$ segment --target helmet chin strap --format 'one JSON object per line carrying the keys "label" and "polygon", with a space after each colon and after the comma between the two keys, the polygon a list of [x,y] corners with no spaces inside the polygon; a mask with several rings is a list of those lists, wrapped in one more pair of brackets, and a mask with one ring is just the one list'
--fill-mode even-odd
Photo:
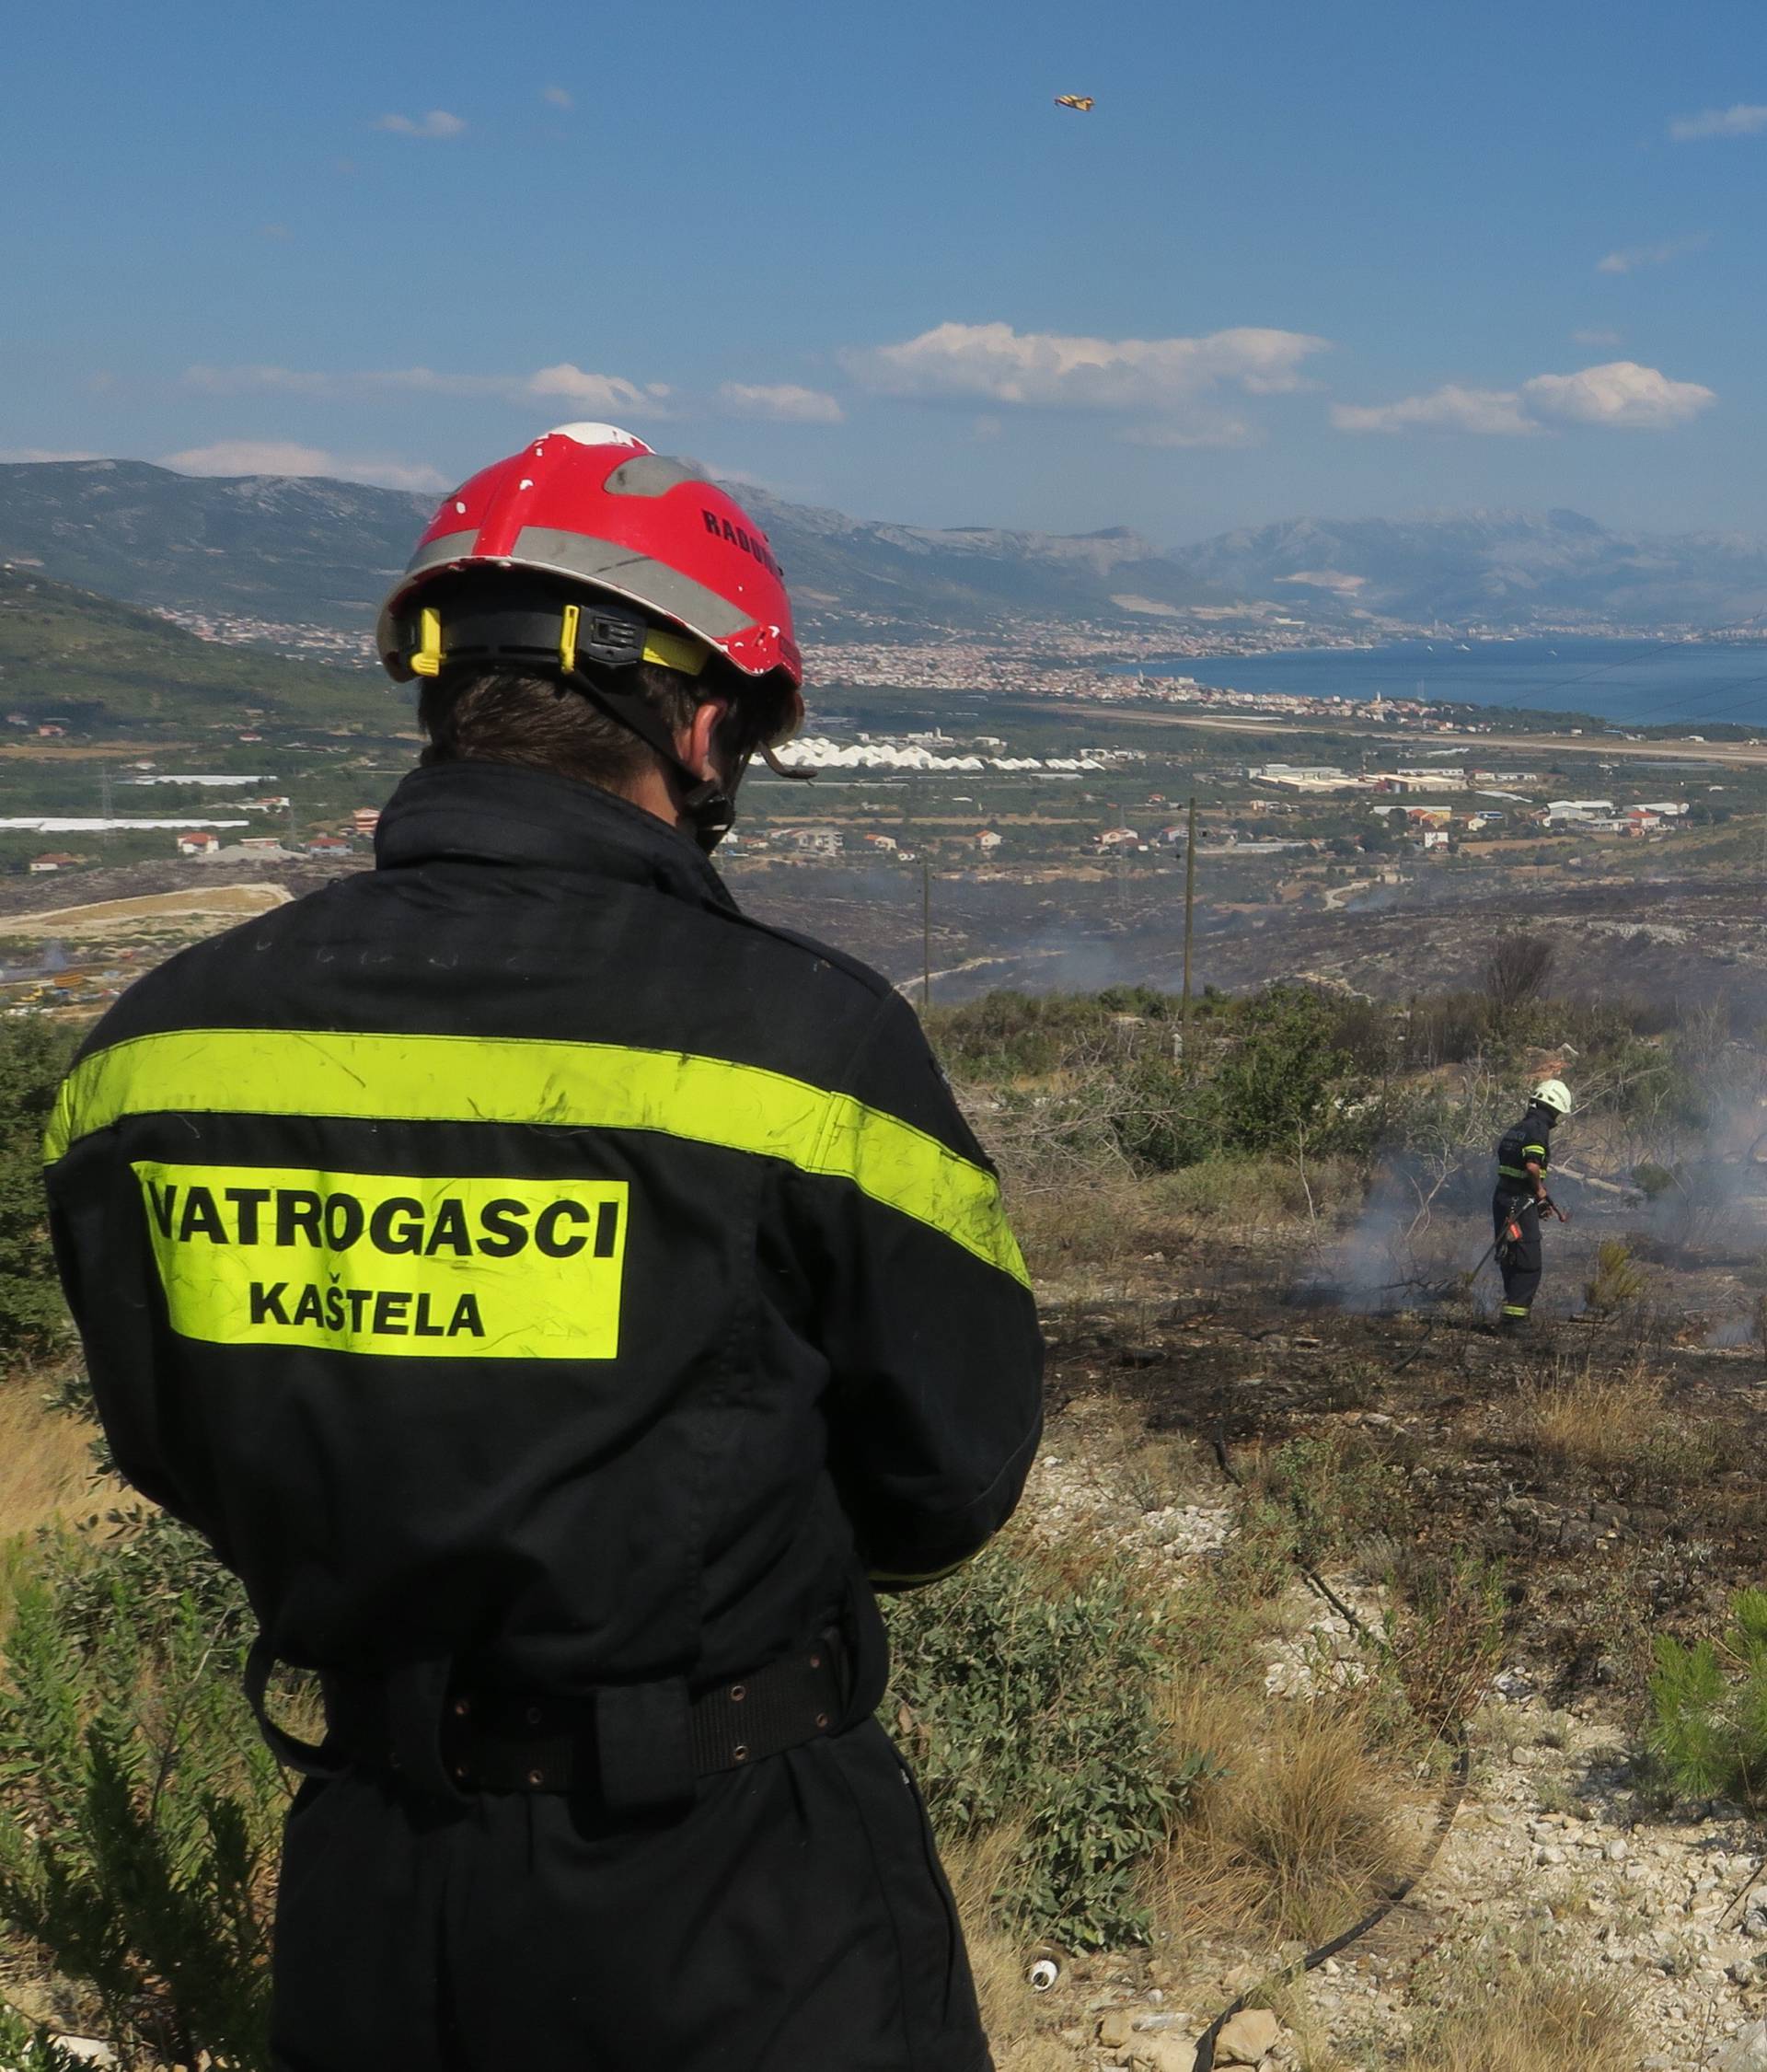
{"label": "helmet chin strap", "polygon": [[[560,672],[560,688],[573,689],[591,700],[605,714],[645,742],[674,772],[683,786],[680,810],[698,846],[710,856],[730,829],[735,817],[734,788],[715,776],[703,776],[683,760],[663,719],[641,691],[626,689],[576,667]],[[776,775],[795,781],[814,781],[814,770],[792,768],[780,762],[770,744],[763,744],[757,752]]]}
{"label": "helmet chin strap", "polygon": [[572,668],[560,672],[559,690],[572,689],[587,698],[608,717],[630,732],[659,756],[683,786],[680,811],[697,845],[710,856],[733,823],[735,809],[732,791],[716,776],[707,777],[693,770],[680,756],[668,728],[642,693],[613,686],[580,669]]}

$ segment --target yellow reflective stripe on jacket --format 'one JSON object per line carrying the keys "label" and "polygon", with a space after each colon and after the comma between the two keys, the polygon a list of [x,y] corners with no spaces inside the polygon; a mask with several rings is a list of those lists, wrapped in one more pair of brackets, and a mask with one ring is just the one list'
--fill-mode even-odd
{"label": "yellow reflective stripe on jacket", "polygon": [[872,1199],[910,1216],[1028,1287],[1030,1282],[992,1175],[916,1127],[855,1099],[762,1068],[697,1055],[603,1044],[447,1036],[224,1029],[167,1032],[133,1038],[87,1057],[64,1082],[46,1136],[45,1159],[53,1163],[78,1140],[132,1115],[171,1112],[646,1130],[780,1160],[811,1175],[848,1179]]}

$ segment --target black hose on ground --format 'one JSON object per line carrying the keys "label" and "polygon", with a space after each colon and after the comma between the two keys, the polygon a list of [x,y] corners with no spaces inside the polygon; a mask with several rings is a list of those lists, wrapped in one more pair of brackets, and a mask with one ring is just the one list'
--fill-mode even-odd
{"label": "black hose on ground", "polygon": [[[1246,2008],[1253,1995],[1290,1982],[1311,1973],[1368,1934],[1401,1904],[1433,1867],[1451,1828],[1470,1782],[1472,1751],[1467,1721],[1463,1718],[1454,1728],[1455,1762],[1443,1793],[1434,1831],[1423,1857],[1412,1872],[1392,1885],[1369,1912],[1343,1933],[1273,1974],[1258,1986],[1249,1989],[1219,2012],[1198,2039],[1192,2072],[1215,2072],[1215,2051],[1219,2035],[1229,2021]],[[1356,1612],[1340,1599],[1327,1582],[1297,1556],[1295,1564],[1305,1583],[1361,1638],[1383,1648],[1389,1643],[1370,1631]],[[1223,1428],[1218,1425],[1213,1442],[1214,1455],[1226,1479],[1238,1489],[1245,1485],[1231,1464]]]}

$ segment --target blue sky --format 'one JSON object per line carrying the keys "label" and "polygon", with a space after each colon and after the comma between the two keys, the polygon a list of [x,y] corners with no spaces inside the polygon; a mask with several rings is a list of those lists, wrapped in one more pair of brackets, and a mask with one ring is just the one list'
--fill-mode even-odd
{"label": "blue sky", "polygon": [[[561,6],[540,1],[257,5],[72,3],[16,12],[0,73],[0,449],[12,457],[113,452],[222,473],[280,467],[442,488],[551,423],[598,417],[791,495],[871,516],[1080,530],[1125,522],[1168,544],[1267,517],[1567,504],[1622,526],[1767,529],[1767,12],[1759,0],[904,0],[877,10],[802,0]],[[1054,108],[1059,92],[1094,95],[1090,116]]]}

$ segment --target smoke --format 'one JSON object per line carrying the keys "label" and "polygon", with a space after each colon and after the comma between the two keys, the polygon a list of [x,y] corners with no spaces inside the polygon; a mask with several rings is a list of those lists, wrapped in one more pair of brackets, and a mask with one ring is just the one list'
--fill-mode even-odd
{"label": "smoke", "polygon": [[1486,1239],[1490,1186],[1484,1162],[1472,1151],[1439,1163],[1413,1150],[1391,1146],[1372,1161],[1374,1176],[1357,1217],[1348,1231],[1322,1248],[1290,1298],[1306,1304],[1333,1306],[1352,1314],[1383,1314],[1445,1300],[1462,1291]]}

